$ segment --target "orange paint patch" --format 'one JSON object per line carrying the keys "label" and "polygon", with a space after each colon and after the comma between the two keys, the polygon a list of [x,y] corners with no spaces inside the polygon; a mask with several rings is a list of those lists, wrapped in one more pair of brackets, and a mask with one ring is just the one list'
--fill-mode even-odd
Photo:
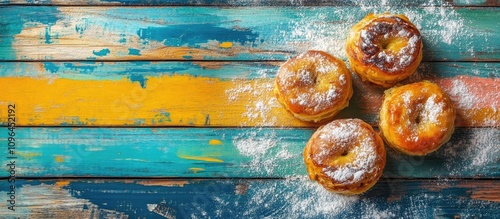
{"label": "orange paint patch", "polygon": [[55,156],[55,161],[59,163],[64,162],[64,157],[62,156]]}
{"label": "orange paint patch", "polygon": [[230,48],[234,45],[233,44],[232,42],[222,42],[221,44],[220,42],[220,47],[223,48]]}
{"label": "orange paint patch", "polygon": [[209,145],[221,145],[222,143],[223,142],[217,139],[212,139],[209,141]]}
{"label": "orange paint patch", "polygon": [[71,183],[70,182],[69,180],[59,180],[61,181],[57,181],[55,184],[55,187],[59,187],[60,188],[66,186],[67,186]]}

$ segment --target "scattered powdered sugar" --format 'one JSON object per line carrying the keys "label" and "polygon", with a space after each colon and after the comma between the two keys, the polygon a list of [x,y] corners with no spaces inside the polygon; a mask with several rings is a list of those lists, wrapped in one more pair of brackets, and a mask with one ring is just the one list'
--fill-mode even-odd
{"label": "scattered powdered sugar", "polygon": [[[419,50],[417,50],[418,46],[421,41],[421,37],[415,29],[401,18],[394,16],[385,15],[377,18],[377,19],[367,24],[367,26],[361,32],[359,41],[356,39],[353,40],[357,43],[361,42],[360,51],[369,57],[367,61],[373,64],[379,68],[391,72],[399,71],[413,63],[418,57]],[[406,44],[396,51],[389,49],[392,41],[399,41],[396,39],[403,39],[407,39]],[[350,37],[355,37],[355,34],[351,33]],[[386,41],[387,45],[380,45]]]}
{"label": "scattered powdered sugar", "polygon": [[474,107],[475,103],[475,97],[471,93],[468,86],[461,80],[453,80],[452,82],[452,86],[443,88],[454,101],[455,104],[457,104],[456,108],[463,109],[471,109]]}
{"label": "scattered powdered sugar", "polygon": [[[338,182],[344,183],[348,183],[360,180],[368,173],[372,172],[374,170],[377,158],[375,148],[376,147],[372,139],[368,137],[362,138],[362,140],[358,140],[361,134],[361,128],[357,122],[348,122],[346,123],[330,123],[324,126],[319,132],[319,138],[318,145],[321,149],[321,151],[313,157],[316,163],[322,165],[324,161],[327,161],[326,157],[332,156],[335,152],[341,151],[345,151],[350,154],[352,153],[354,157],[352,162],[348,162],[344,166],[336,167],[327,167],[323,168],[323,172],[330,177]],[[335,148],[331,146],[331,142],[335,142],[336,147]],[[351,148],[354,144],[359,146]]]}
{"label": "scattered powdered sugar", "polygon": [[[288,218],[303,218],[334,217],[345,214],[346,212],[360,210],[368,218],[394,218],[397,212],[409,217],[431,217],[425,209],[429,196],[419,196],[409,197],[412,208],[400,209],[396,201],[385,206],[380,206],[369,200],[361,200],[359,196],[349,196],[337,195],[327,191],[319,184],[303,176],[299,176],[276,181],[265,186],[250,185],[245,202],[238,203],[218,202],[220,210],[224,211],[227,205],[245,204],[242,212],[231,212],[246,217],[258,217],[263,212],[278,212],[267,217],[273,218],[285,215]],[[356,23],[368,12],[381,13],[386,11],[405,14],[418,28],[425,27],[431,30],[424,30],[425,46],[430,47],[441,43],[454,44],[459,36],[464,37],[464,21],[452,7],[421,7],[423,11],[418,12],[413,8],[390,7],[383,2],[377,6],[361,4],[363,13],[354,13],[350,10],[332,9],[328,11],[319,10],[313,17],[304,12],[301,18],[291,21],[291,33],[285,33],[285,42],[297,42],[295,50],[300,52],[312,49],[322,50],[345,59],[345,39],[352,25]],[[275,172],[280,162],[297,159],[300,155],[292,154],[286,144],[282,144],[280,135],[273,131],[261,135],[262,128],[252,128],[231,140],[241,154],[249,158],[248,168],[250,172],[267,174]],[[471,129],[470,138],[465,137],[457,144],[443,146],[447,149],[437,151],[447,158],[449,171],[460,173],[465,161],[470,162],[466,168],[471,171],[499,161],[500,148],[494,139],[499,139],[500,133],[498,129]],[[275,118],[269,118],[269,113],[272,107],[280,107],[275,98],[265,99],[260,98],[263,92],[272,92],[273,84],[264,84],[242,83],[238,87],[227,91],[226,95],[230,101],[240,100],[244,96],[255,97],[248,100],[246,115],[250,120],[262,120],[264,125],[274,124]],[[447,92],[457,100],[459,107],[467,109],[474,107],[474,97],[464,82],[457,79]],[[442,106],[434,102],[432,97],[422,106],[431,112],[427,115],[429,121],[436,121],[438,112]],[[336,177],[343,179],[361,177],[355,167]],[[326,92],[324,96],[315,98],[332,98],[336,94],[333,90]],[[350,134],[348,130],[339,134],[339,139],[346,139]],[[314,79],[309,75],[304,74],[304,82]],[[312,97],[304,96],[295,101],[302,102]],[[400,62],[402,66],[407,61],[404,57]],[[385,56],[386,61],[392,61],[392,57]],[[370,156],[365,153],[366,160],[371,160]],[[284,185],[294,189],[281,189]],[[472,36],[465,29],[465,35]],[[325,151],[319,157],[329,154]],[[411,37],[411,42],[418,39]],[[398,32],[400,36],[406,32]],[[304,165],[302,162],[295,165]],[[269,156],[271,152],[275,157]],[[321,138],[329,138],[325,135]]]}
{"label": "scattered powdered sugar", "polygon": [[339,95],[336,88],[332,85],[328,85],[331,87],[325,92],[322,92],[314,91],[303,93],[298,94],[296,97],[291,99],[290,102],[294,104],[297,104],[304,107],[313,108],[315,112],[316,111],[322,111],[327,109],[331,107],[331,103],[335,102],[334,101]]}
{"label": "scattered powdered sugar", "polygon": [[[494,83],[490,84],[481,82],[479,78],[472,81],[466,76],[457,76],[451,79],[451,84],[447,86],[443,86],[443,90],[448,94],[457,111],[457,115],[465,120],[472,121],[472,125],[475,125],[476,119],[479,116],[482,120],[482,124],[495,127],[499,125],[498,120],[498,110],[500,107],[500,96],[499,87]],[[488,116],[480,115],[483,109],[490,109]],[[484,94],[484,89],[488,89],[488,93]]]}
{"label": "scattered powdered sugar", "polygon": [[[286,44],[287,48],[293,46],[296,51],[301,52],[311,49],[322,50],[341,58],[342,59],[347,59],[345,48],[345,40],[352,26],[369,13],[378,14],[388,12],[395,14],[404,14],[420,31],[424,41],[424,48],[432,48],[443,43],[450,45],[456,45],[465,48],[470,48],[471,44],[469,39],[473,39],[477,34],[475,30],[465,25],[465,21],[459,13],[445,1],[432,1],[427,4],[423,3],[426,7],[400,7],[401,3],[389,5],[383,2],[365,1],[357,1],[353,2],[361,11],[347,10],[341,7],[337,7],[326,10],[317,9],[315,13],[309,13],[305,12],[299,15],[300,18],[289,22],[291,32],[281,31],[286,42],[295,42],[292,44]],[[488,33],[480,33],[486,35],[480,37],[489,37]],[[475,53],[472,49],[470,53]]]}
{"label": "scattered powdered sugar", "polygon": [[[289,98],[292,104],[301,106],[302,108],[313,109],[315,113],[330,109],[332,108],[332,105],[340,96],[341,89],[336,87],[338,81],[341,85],[345,85],[346,81],[344,74],[332,74],[335,75],[340,75],[335,79],[331,79],[330,75],[338,69],[336,63],[330,61],[323,54],[307,53],[302,53],[287,63],[288,67],[282,68],[277,76],[277,81],[283,92],[283,96],[287,99]],[[303,60],[300,62],[301,66],[296,63],[298,59]]]}
{"label": "scattered powdered sugar", "polygon": [[396,218],[396,214],[390,211],[394,209],[389,209],[379,210],[375,204],[371,203],[368,201],[364,202],[363,203],[361,209],[362,209],[366,210],[366,214],[363,214],[362,219],[379,219],[392,218]]}
{"label": "scattered powdered sugar", "polygon": [[232,102],[241,101],[243,98],[246,102],[245,106],[246,110],[244,114],[247,120],[241,121],[241,125],[247,125],[248,122],[254,122],[264,126],[273,125],[276,123],[277,118],[270,113],[273,108],[281,107],[273,93],[274,85],[272,80],[267,81],[257,80],[259,79],[268,78],[267,69],[264,69],[257,72],[256,80],[246,80],[237,78],[237,79],[232,80],[237,87],[226,90],[226,95],[229,101]]}
{"label": "scattered powdered sugar", "polygon": [[438,123],[438,119],[439,115],[443,113],[444,108],[444,104],[443,102],[437,103],[435,101],[436,95],[433,95],[427,99],[425,103],[423,108],[424,108],[422,115],[422,122],[425,123]]}
{"label": "scattered powdered sugar", "polygon": [[[352,144],[354,139],[358,138],[360,136],[359,127],[351,123],[330,123],[325,125],[322,129],[317,131],[319,136],[320,141],[318,141],[318,145],[322,150],[313,157],[316,163],[323,165],[323,161],[326,156],[331,156],[337,150],[348,150],[347,146]],[[340,146],[344,146],[347,148],[335,148],[331,147],[331,142],[336,142]]]}
{"label": "scattered powdered sugar", "polygon": [[479,175],[486,166],[497,163],[500,159],[500,129],[486,128],[472,128],[465,131],[459,142],[449,142],[442,147],[446,148],[441,152],[441,156],[446,157],[447,162],[446,163],[447,169],[453,173],[451,174],[461,174],[464,170],[471,171],[476,171]]}
{"label": "scattered powdered sugar", "polygon": [[[233,143],[236,147],[241,155],[251,158],[247,166],[250,171],[269,174],[273,174],[276,168],[285,161],[296,157],[296,155],[292,155],[289,151],[287,144],[281,143],[280,139],[274,131],[262,133],[264,129],[251,129],[253,130],[240,134],[232,139]],[[270,156],[273,152],[276,156]]]}
{"label": "scattered powdered sugar", "polygon": [[411,113],[411,108],[409,107],[411,103],[412,92],[408,91],[404,93],[403,92],[402,96],[404,103],[404,105],[409,112]]}
{"label": "scattered powdered sugar", "polygon": [[374,149],[373,142],[369,142],[367,138],[364,141],[360,142],[360,146],[353,149],[352,154],[353,152],[356,156],[352,162],[348,163],[344,166],[337,169],[325,168],[324,169],[325,174],[339,182],[343,182],[347,183],[354,182],[361,180],[367,174],[372,172],[375,167],[376,153]]}
{"label": "scattered powdered sugar", "polygon": [[[285,214],[291,218],[316,218],[320,216],[328,215],[332,217],[350,209],[355,202],[358,201],[358,197],[354,196],[346,196],[335,194],[325,190],[321,185],[305,177],[294,179],[288,179],[287,182],[290,183],[297,184],[297,192],[285,194],[285,200],[290,203],[289,209],[285,209],[291,214]],[[309,197],[305,198],[303,196],[304,194]]]}

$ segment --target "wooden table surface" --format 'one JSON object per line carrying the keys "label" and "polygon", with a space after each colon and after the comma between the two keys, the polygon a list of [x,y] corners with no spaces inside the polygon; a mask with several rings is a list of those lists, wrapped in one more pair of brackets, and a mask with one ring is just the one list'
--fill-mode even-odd
{"label": "wooden table surface", "polygon": [[[451,0],[372,1],[260,0],[147,0],[0,0],[0,153],[1,175],[0,184],[0,218],[335,218],[500,218],[500,1]],[[426,79],[436,82],[449,94],[457,109],[457,128],[450,141],[436,152],[424,157],[405,156],[388,148],[387,165],[381,180],[367,193],[357,196],[334,195],[308,179],[302,157],[304,145],[319,124],[300,122],[282,108],[272,93],[274,79],[279,66],[289,58],[309,49],[324,50],[346,61],[345,41],[349,28],[369,13],[385,12],[404,13],[420,30],[424,41],[423,61],[415,74],[401,83],[408,83]],[[353,97],[350,105],[335,118],[361,118],[376,127],[383,88],[363,83],[355,76]]]}

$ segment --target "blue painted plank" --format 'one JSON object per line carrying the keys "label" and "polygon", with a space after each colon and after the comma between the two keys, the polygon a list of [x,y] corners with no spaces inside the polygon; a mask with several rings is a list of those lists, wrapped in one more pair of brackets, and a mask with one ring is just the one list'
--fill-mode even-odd
{"label": "blue painted plank", "polygon": [[349,29],[369,12],[380,13],[387,11],[406,14],[421,30],[424,44],[424,61],[499,61],[500,35],[497,23],[499,9],[494,7],[470,7],[464,8],[442,7],[396,7],[389,10],[385,7],[254,7],[69,7],[47,7],[43,6],[29,7],[10,6],[0,8],[0,60],[195,60],[284,60],[308,49],[321,49],[345,59],[344,43]]}
{"label": "blue painted plank", "polygon": [[[15,161],[19,169],[18,176],[27,177],[171,177],[242,177],[259,178],[301,176],[307,175],[301,152],[315,129],[289,128],[31,128],[17,127],[16,135]],[[493,139],[499,139],[500,128],[458,128],[450,141],[436,152],[424,157],[405,156],[388,148],[387,164],[383,177],[400,178],[468,178],[472,177],[495,178],[500,177],[500,142]],[[6,148],[4,156],[0,156],[0,163],[10,163]],[[7,177],[9,173],[9,166],[3,166],[0,176]],[[7,138],[1,138],[0,145],[8,145]]]}
{"label": "blue painted plank", "polygon": [[[316,183],[304,178],[276,180],[100,180],[50,180],[46,181],[36,180],[31,181],[21,180],[16,181],[16,212],[8,211],[5,204],[0,209],[2,216],[15,216],[39,218],[63,218],[67,217],[80,218],[218,218],[390,218],[494,218],[500,214],[499,184],[492,180],[445,180],[382,180],[366,193],[359,196],[343,196],[330,193]],[[9,184],[3,179],[0,183],[0,194],[7,194]]]}

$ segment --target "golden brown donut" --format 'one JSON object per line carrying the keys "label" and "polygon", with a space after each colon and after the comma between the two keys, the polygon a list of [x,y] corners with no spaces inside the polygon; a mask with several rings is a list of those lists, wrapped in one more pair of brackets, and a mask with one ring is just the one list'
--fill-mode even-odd
{"label": "golden brown donut", "polygon": [[369,81],[387,88],[399,81],[406,78],[415,72],[422,59],[422,42],[419,30],[403,15],[394,15],[385,13],[383,14],[369,14],[358,23],[353,26],[347,38],[346,45],[346,50],[351,69],[364,81]]}
{"label": "golden brown donut", "polygon": [[312,136],[308,142],[304,150],[304,159],[310,179],[317,181],[327,189],[333,192],[345,194],[359,194],[364,192],[371,188],[378,180],[382,176],[386,161],[386,153],[383,141],[370,125],[359,119],[339,119],[331,122],[319,128]]}
{"label": "golden brown donut", "polygon": [[423,81],[385,90],[383,101],[379,115],[379,126],[382,136],[388,145],[406,154],[413,155],[425,155],[434,151],[449,140],[454,130],[454,123],[456,115],[455,109],[448,95],[437,85],[428,81]]}
{"label": "golden brown donut", "polygon": [[334,116],[342,109],[348,106],[348,103],[353,93],[351,74],[342,60],[338,59],[327,53],[320,51],[313,51],[311,50],[290,59],[281,66],[276,77],[274,91],[280,103],[297,118],[306,121],[312,121],[317,122]]}

